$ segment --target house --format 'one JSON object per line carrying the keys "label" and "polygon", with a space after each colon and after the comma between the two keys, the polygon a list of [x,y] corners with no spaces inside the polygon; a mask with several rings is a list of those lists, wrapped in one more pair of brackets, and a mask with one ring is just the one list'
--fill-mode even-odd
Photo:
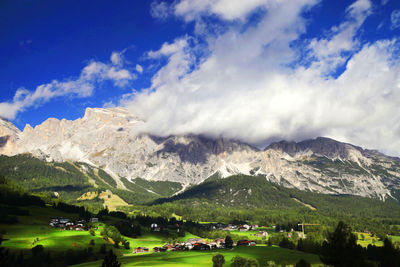
{"label": "house", "polygon": [[240,240],[237,242],[237,246],[256,246],[256,242],[252,240]]}
{"label": "house", "polygon": [[225,244],[225,239],[223,238],[218,238],[214,239],[214,242],[218,244],[218,245]]}
{"label": "house", "polygon": [[259,232],[254,234],[254,236],[261,237],[268,237],[268,232],[264,231],[259,231]]}
{"label": "house", "polygon": [[48,224],[52,227],[63,228],[67,226],[67,227],[74,224],[72,223],[71,223],[69,219],[64,218],[60,217],[56,218],[51,219],[50,223]]}
{"label": "house", "polygon": [[153,250],[155,252],[163,252],[167,251],[167,248],[163,247],[154,247]]}
{"label": "house", "polygon": [[135,248],[133,252],[134,254],[137,253],[149,252],[149,249],[145,247],[139,247]]}
{"label": "house", "polygon": [[160,232],[161,231],[161,227],[156,224],[157,223],[152,223],[150,228],[152,228],[150,229],[154,232]]}
{"label": "house", "polygon": [[65,224],[69,222],[69,219],[65,218],[59,218],[59,220],[58,220],[60,224]]}
{"label": "house", "polygon": [[187,241],[187,242],[192,244],[193,245],[197,243],[205,243],[205,241],[201,238],[189,238]]}
{"label": "house", "polygon": [[162,247],[169,251],[172,250],[173,246],[171,244],[167,244]]}
{"label": "house", "polygon": [[222,223],[220,223],[220,222],[216,224],[215,227],[220,230],[222,230],[226,228],[226,225]]}
{"label": "house", "polygon": [[249,230],[251,229],[251,226],[246,224],[242,225],[241,226]]}
{"label": "house", "polygon": [[237,228],[237,226],[232,224],[227,224],[229,225],[225,227],[225,230],[229,230],[230,231],[238,229]]}
{"label": "house", "polygon": [[184,246],[185,250],[189,250],[193,249],[193,244],[188,242],[184,243]]}
{"label": "house", "polygon": [[89,222],[94,223],[100,222],[99,221],[99,219],[94,217],[92,218],[91,219],[90,217]]}
{"label": "house", "polygon": [[193,249],[191,250],[209,250],[211,249],[209,245],[204,243],[196,243],[193,245]]}
{"label": "house", "polygon": [[241,232],[248,231],[248,228],[244,227],[245,226],[241,226],[237,229]]}

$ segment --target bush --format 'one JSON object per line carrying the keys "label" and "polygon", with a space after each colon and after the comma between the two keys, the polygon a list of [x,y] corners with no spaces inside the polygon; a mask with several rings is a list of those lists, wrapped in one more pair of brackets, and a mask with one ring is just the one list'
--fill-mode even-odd
{"label": "bush", "polygon": [[296,264],[296,267],[311,267],[311,264],[305,260],[304,259],[300,259]]}
{"label": "bush", "polygon": [[38,255],[44,252],[44,247],[41,245],[37,245],[31,249],[33,255]]}
{"label": "bush", "polygon": [[104,244],[102,244],[100,248],[100,251],[98,251],[102,254],[105,254],[106,252],[106,245]]}
{"label": "bush", "polygon": [[295,249],[295,247],[296,247],[294,243],[289,240],[289,239],[285,237],[279,242],[279,246],[283,248],[291,249]]}
{"label": "bush", "polygon": [[222,267],[225,262],[224,256],[222,254],[218,254],[214,256],[213,257],[212,259],[213,263],[213,267]]}
{"label": "bush", "polygon": [[111,249],[110,249],[106,256],[105,257],[102,264],[102,267],[119,267],[122,265],[117,261],[117,257],[116,256]]}
{"label": "bush", "polygon": [[259,264],[257,260],[253,259],[248,259],[238,256],[237,256],[232,259],[232,267],[259,267]]}
{"label": "bush", "polygon": [[93,236],[95,236],[96,232],[95,234],[95,229],[94,228],[90,228],[89,231],[89,233]]}

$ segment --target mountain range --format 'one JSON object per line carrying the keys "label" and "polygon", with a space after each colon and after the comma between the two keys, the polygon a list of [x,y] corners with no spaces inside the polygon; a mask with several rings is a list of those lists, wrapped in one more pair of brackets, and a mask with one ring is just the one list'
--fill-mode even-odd
{"label": "mountain range", "polygon": [[[370,150],[324,137],[297,142],[282,141],[273,143],[264,149],[260,149],[240,141],[223,138],[213,138],[201,135],[157,136],[137,132],[137,127],[145,122],[125,109],[119,108],[87,108],[83,117],[73,121],[50,118],[34,128],[27,124],[22,132],[8,120],[0,119],[0,154],[10,157],[29,154],[45,163],[80,163],[75,165],[83,174],[89,168],[102,171],[113,181],[106,183],[118,189],[129,191],[138,186],[138,182],[167,182],[175,187],[169,194],[178,194],[191,187],[200,184],[208,179],[219,179],[237,175],[242,175],[262,177],[269,182],[285,187],[325,194],[354,195],[382,199],[395,198],[400,186],[400,159],[387,156],[375,150]],[[154,192],[146,186],[147,191]]]}

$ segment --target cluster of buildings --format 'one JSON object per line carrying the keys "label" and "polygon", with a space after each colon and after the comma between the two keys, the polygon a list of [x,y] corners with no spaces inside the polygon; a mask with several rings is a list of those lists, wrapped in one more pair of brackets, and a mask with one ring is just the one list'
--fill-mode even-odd
{"label": "cluster of buildings", "polygon": [[209,229],[210,230],[223,230],[232,231],[236,230],[243,231],[255,230],[259,227],[257,224],[253,225],[243,224],[238,225],[232,224],[227,224],[219,223],[213,224],[215,223],[211,223],[209,224],[204,224],[203,227],[205,227]]}
{"label": "cluster of buildings", "polygon": [[79,219],[76,221],[71,221],[70,219],[61,217],[56,217],[58,218],[52,218],[49,224],[51,227],[58,228],[66,230],[73,230],[82,231],[87,230],[87,222],[98,222],[98,218],[91,218],[87,221],[84,219]]}
{"label": "cluster of buildings", "polygon": [[[201,238],[190,238],[185,242],[173,244],[166,244],[161,247],[154,247],[153,250],[155,252],[178,251],[193,250],[210,250],[214,249],[225,248],[225,238],[217,238],[210,242],[208,242]],[[256,242],[252,240],[240,240],[237,242],[237,246],[256,246]],[[138,247],[134,249],[133,253],[150,252],[149,248],[143,247]]]}
{"label": "cluster of buildings", "polygon": [[163,225],[159,225],[155,223],[152,223],[150,227],[151,231],[155,232],[159,232],[166,229],[171,230],[178,232],[179,232],[179,224]]}

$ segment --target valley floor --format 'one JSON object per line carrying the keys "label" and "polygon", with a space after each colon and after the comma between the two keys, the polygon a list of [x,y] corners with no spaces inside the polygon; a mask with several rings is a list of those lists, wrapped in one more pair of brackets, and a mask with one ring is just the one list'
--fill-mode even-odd
{"label": "valley floor", "polygon": [[[225,266],[230,266],[234,256],[239,256],[250,259],[251,258],[256,259],[260,262],[260,266],[265,266],[269,260],[280,264],[295,265],[300,259],[304,259],[316,266],[322,266],[318,255],[310,254],[278,247],[274,246],[257,246],[255,247],[237,247],[231,250],[221,249],[222,250],[202,251],[183,251],[175,252],[153,253],[145,253],[134,255],[125,254],[117,260],[124,266],[161,266],[165,267],[170,266],[180,266],[185,267],[212,266],[212,257],[220,252],[225,258]],[[102,261],[98,261],[75,265],[77,267],[88,267],[101,265]]]}

